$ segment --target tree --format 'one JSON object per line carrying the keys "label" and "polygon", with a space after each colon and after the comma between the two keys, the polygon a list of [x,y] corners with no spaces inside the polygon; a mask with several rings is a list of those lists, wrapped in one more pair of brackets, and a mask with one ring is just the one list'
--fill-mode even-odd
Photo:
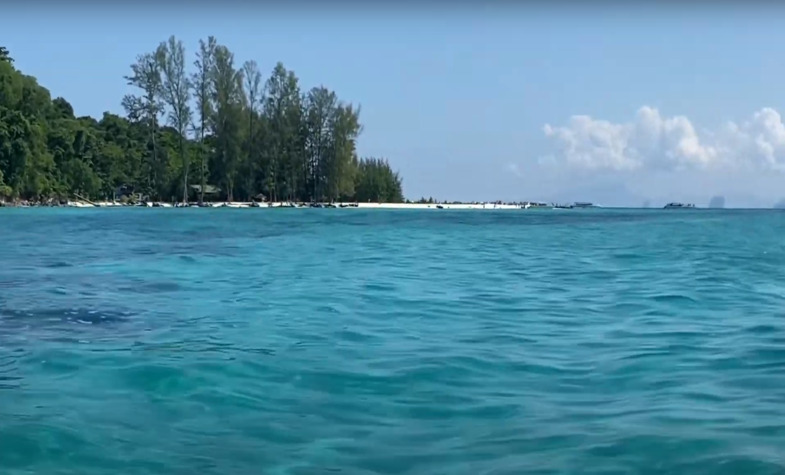
{"label": "tree", "polygon": [[324,196],[325,182],[327,178],[328,158],[328,153],[331,148],[332,138],[331,119],[334,115],[338,100],[335,93],[324,87],[316,87],[309,91],[306,98],[306,142],[305,147],[306,165],[311,183],[309,189],[311,196],[311,201],[321,200]]}
{"label": "tree", "polygon": [[4,184],[2,170],[0,170],[0,201],[3,201],[11,196],[13,192],[12,188],[9,186]]}
{"label": "tree", "polygon": [[250,196],[254,196],[257,190],[253,188],[259,166],[256,145],[258,137],[257,125],[261,98],[263,93],[262,88],[262,76],[255,61],[251,60],[244,63],[243,68],[244,89],[248,122],[248,127],[246,135],[245,157],[242,167],[245,180],[245,187],[246,195]]}
{"label": "tree", "polygon": [[3,46],[0,46],[0,61],[11,63],[15,61],[9,56],[9,52],[7,48]]}
{"label": "tree", "polygon": [[183,203],[188,203],[188,182],[189,160],[186,151],[186,145],[188,128],[191,122],[191,110],[189,105],[191,84],[186,71],[185,46],[172,35],[167,42],[162,42],[157,49],[156,55],[163,78],[161,90],[163,97],[163,101],[169,106],[168,122],[177,132],[179,136],[178,143],[182,167],[183,187]]}
{"label": "tree", "polygon": [[286,69],[282,63],[278,61],[265,86],[267,96],[264,105],[264,115],[268,129],[268,133],[265,142],[265,187],[275,200],[279,197],[295,200],[298,189],[298,180],[304,157],[304,144],[301,140],[302,104],[298,80],[294,73]]}
{"label": "tree", "polygon": [[328,157],[328,173],[329,179],[327,188],[328,198],[333,200],[354,195],[354,177],[356,158],[356,140],[363,129],[359,122],[359,110],[350,105],[341,104],[335,109],[331,119],[332,141]]}
{"label": "tree", "polygon": [[31,159],[31,145],[32,139],[31,124],[20,112],[3,108],[0,111],[0,169],[4,176],[4,181],[14,190],[21,190],[24,180],[25,172]]}
{"label": "tree", "polygon": [[[359,159],[356,142],[362,130],[357,107],[339,99],[335,92],[320,86],[303,94],[296,74],[278,62],[264,85],[257,63],[247,60],[238,70],[233,54],[213,37],[200,42],[191,71],[187,71],[185,46],[172,36],[153,51],[138,56],[125,80],[137,90],[122,98],[125,116],[105,112],[101,118],[77,117],[67,99],[53,96],[33,78],[15,69],[4,47],[0,51],[0,199],[44,200],[77,197],[91,199],[146,196],[150,199],[188,199],[188,182],[196,180],[192,160],[199,160],[200,202],[204,202],[208,178],[227,199],[254,197],[260,190],[273,200],[349,200],[402,201],[401,180],[384,159]],[[189,106],[190,92],[194,97],[194,115]]]}
{"label": "tree", "polygon": [[211,73],[211,86],[214,109],[211,120],[211,126],[215,136],[215,169],[218,179],[225,187],[228,200],[232,202],[241,142],[240,130],[241,126],[242,84],[242,72],[234,68],[234,55],[224,45],[217,45],[215,51],[213,69]]}
{"label": "tree", "polygon": [[122,104],[131,120],[144,123],[148,129],[151,147],[151,159],[148,163],[148,190],[160,195],[162,168],[159,158],[159,152],[156,138],[158,134],[158,118],[164,107],[161,100],[162,94],[162,84],[160,62],[155,54],[147,53],[137,57],[137,62],[131,65],[132,75],[125,77],[129,84],[142,90],[142,94],[138,96],[134,95],[126,95],[123,99]]}
{"label": "tree", "polygon": [[284,167],[286,190],[289,201],[295,201],[303,192],[305,183],[301,183],[300,179],[305,173],[305,138],[302,134],[304,119],[304,110],[298,78],[293,71],[288,71],[284,92],[284,141]]}
{"label": "tree", "polygon": [[217,42],[214,36],[209,36],[207,42],[200,40],[195,64],[196,70],[190,78],[194,89],[194,95],[199,116],[199,122],[195,127],[199,142],[198,147],[201,167],[200,172],[200,187],[199,204],[204,203],[204,191],[206,186],[207,170],[207,154],[205,148],[205,137],[213,111],[212,92],[212,75],[214,68],[214,59]]}
{"label": "tree", "polygon": [[68,119],[74,119],[74,113],[73,108],[70,103],[63,98],[59,97],[51,101],[55,112],[55,117],[59,118]]}
{"label": "tree", "polygon": [[[376,202],[404,202],[402,191],[402,181],[398,173],[393,171],[386,159],[367,158],[359,161],[357,171],[355,186],[356,197],[357,201],[365,202],[369,201]],[[428,202],[432,204],[433,200],[427,201],[424,198],[419,201],[423,203]]]}

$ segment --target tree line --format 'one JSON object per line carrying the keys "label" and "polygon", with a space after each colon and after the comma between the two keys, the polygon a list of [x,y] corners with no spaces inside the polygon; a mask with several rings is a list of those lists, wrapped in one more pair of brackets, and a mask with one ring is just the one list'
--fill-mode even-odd
{"label": "tree line", "polygon": [[354,201],[403,202],[401,178],[384,158],[358,158],[355,144],[362,131],[359,107],[340,100],[334,92],[320,85],[303,93],[296,74],[278,62],[265,80],[255,60],[239,64],[232,52],[213,37],[200,41],[192,62],[188,58],[184,44],[173,36],[153,50],[138,56],[125,77],[136,93],[123,96],[121,103],[126,116],[105,112],[100,120],[90,117],[76,117],[72,107],[64,98],[51,99],[50,93],[33,78],[17,70],[9,51],[0,46],[0,197],[27,199],[65,199],[76,195],[92,199],[106,199],[122,194],[139,194],[151,200],[204,201],[210,200],[329,201]]}

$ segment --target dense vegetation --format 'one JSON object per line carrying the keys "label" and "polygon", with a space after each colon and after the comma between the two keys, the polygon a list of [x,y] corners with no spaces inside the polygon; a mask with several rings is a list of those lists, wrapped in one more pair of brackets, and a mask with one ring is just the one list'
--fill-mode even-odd
{"label": "dense vegetation", "polygon": [[213,37],[201,41],[190,69],[183,43],[172,37],[152,51],[138,56],[125,79],[138,93],[121,98],[126,117],[106,112],[99,121],[91,117],[75,117],[72,106],[63,98],[51,99],[49,91],[16,69],[8,50],[0,46],[0,198],[40,199],[81,197],[103,199],[125,194],[137,194],[152,200],[247,200],[264,198],[271,201],[358,201],[403,202],[400,177],[383,158],[357,158],[356,141],[362,130],[358,107],[339,100],[335,93],[321,86],[302,93],[297,76],[278,62],[265,82],[254,60],[238,66],[233,53]]}

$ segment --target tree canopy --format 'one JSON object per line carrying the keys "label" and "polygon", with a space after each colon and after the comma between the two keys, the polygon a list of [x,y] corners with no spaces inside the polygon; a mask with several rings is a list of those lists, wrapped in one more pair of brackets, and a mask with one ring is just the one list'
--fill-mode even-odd
{"label": "tree canopy", "polygon": [[[241,63],[228,48],[212,37],[200,42],[192,62],[182,42],[172,37],[136,57],[124,79],[137,91],[120,99],[125,116],[107,112],[99,119],[75,116],[73,108],[64,98],[53,98],[35,79],[16,69],[7,48],[0,46],[0,198],[43,199],[80,196],[92,199],[105,199],[133,191],[152,200],[250,200],[262,194],[270,200],[313,201],[360,201],[403,202],[401,179],[384,158],[359,158],[355,147],[362,130],[359,107],[340,100],[334,92],[320,85],[304,92],[296,75],[279,61],[266,78],[252,59]],[[207,196],[204,190],[217,190]]]}

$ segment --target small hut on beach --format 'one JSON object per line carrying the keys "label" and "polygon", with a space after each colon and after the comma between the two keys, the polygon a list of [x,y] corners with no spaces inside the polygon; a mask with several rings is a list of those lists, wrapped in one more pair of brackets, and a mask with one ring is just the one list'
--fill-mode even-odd
{"label": "small hut on beach", "polygon": [[[206,183],[204,191],[204,197],[205,201],[216,201],[219,197],[221,190],[218,186],[207,184]],[[201,193],[201,185],[197,184],[195,185],[190,185],[189,201],[198,201],[200,197]]]}

